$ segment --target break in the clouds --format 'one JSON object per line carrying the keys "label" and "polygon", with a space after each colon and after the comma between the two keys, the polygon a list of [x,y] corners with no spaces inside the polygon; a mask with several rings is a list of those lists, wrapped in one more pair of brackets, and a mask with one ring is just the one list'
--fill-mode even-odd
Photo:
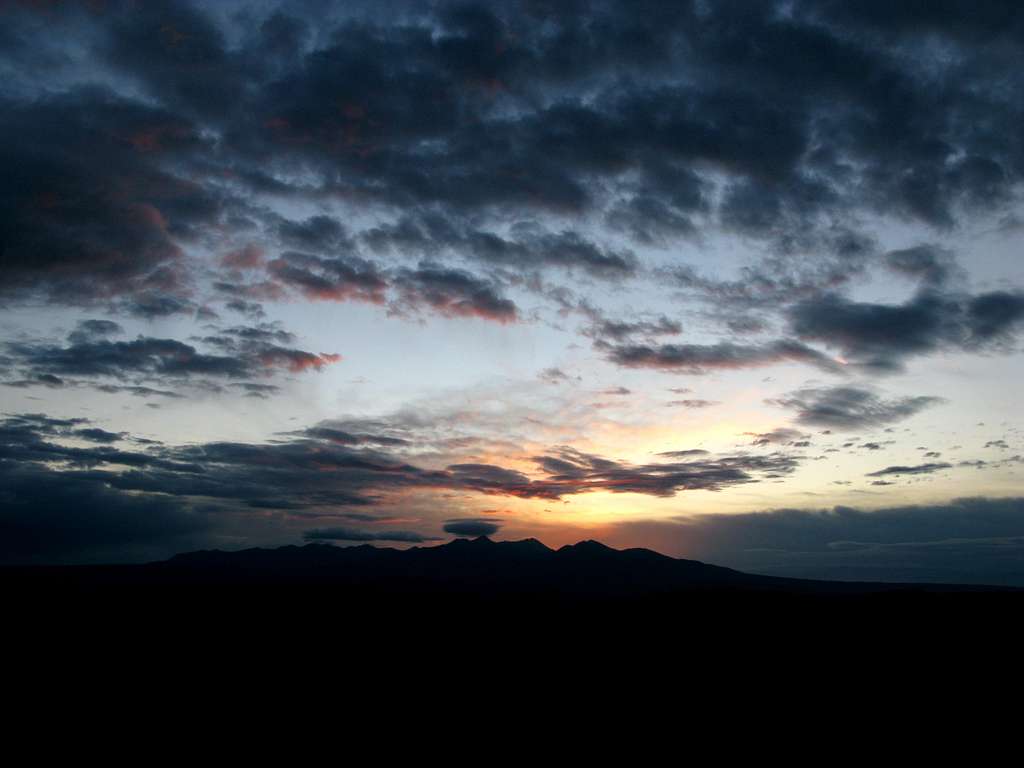
{"label": "break in the clouds", "polygon": [[[701,502],[737,513],[820,501],[903,509],[925,485],[935,494],[1019,495],[1023,430],[1010,389],[1021,377],[1024,292],[1018,261],[1024,152],[1024,12],[1005,1],[573,2],[300,3],[111,0],[103,3],[0,3],[0,410],[3,415],[5,560],[132,558],[193,546],[303,541],[415,543],[455,535],[535,535],[695,510]],[[501,495],[500,522],[480,505]]]}

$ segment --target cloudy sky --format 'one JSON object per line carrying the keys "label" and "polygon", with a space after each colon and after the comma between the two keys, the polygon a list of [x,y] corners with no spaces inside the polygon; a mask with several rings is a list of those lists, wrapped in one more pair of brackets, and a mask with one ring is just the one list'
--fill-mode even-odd
{"label": "cloudy sky", "polygon": [[2,2],[0,7],[0,563],[140,561],[187,550],[325,541],[405,546],[463,536],[536,537],[553,546],[589,537],[779,575],[1024,583],[1023,355],[1024,13],[1015,1],[564,2],[128,2]]}

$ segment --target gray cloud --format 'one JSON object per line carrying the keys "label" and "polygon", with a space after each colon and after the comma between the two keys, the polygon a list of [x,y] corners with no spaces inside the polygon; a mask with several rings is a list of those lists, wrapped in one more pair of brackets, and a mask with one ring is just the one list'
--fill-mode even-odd
{"label": "gray cloud", "polygon": [[[315,353],[281,345],[294,341],[292,335],[274,326],[230,327],[220,335],[204,337],[203,344],[217,349],[219,353],[210,353],[181,341],[140,336],[130,341],[114,341],[77,329],[69,335],[67,345],[23,341],[4,343],[13,365],[33,378],[14,383],[60,386],[66,377],[106,378],[122,380],[126,377],[174,382],[196,377],[239,379],[265,376],[281,370],[297,373],[308,370],[319,370],[339,360],[341,356],[331,353]],[[129,385],[104,383],[97,386],[108,392],[128,391],[138,395],[157,395],[174,397],[175,393],[158,390],[136,384]]]}
{"label": "gray cloud", "polygon": [[881,477],[893,475],[911,475],[930,474],[942,470],[951,468],[952,464],[941,462],[908,466],[890,466],[880,470],[866,474],[869,477]]}
{"label": "gray cloud", "polygon": [[795,411],[797,423],[812,426],[823,426],[846,430],[858,430],[870,427],[883,426],[908,418],[928,408],[943,403],[942,397],[919,396],[885,399],[871,390],[854,387],[833,387],[829,388],[808,388],[789,393],[780,398],[767,400],[771,404]]}
{"label": "gray cloud", "polygon": [[938,504],[895,506],[872,510],[843,507],[824,509],[786,509],[726,515],[710,513],[677,518],[671,521],[641,521],[620,523],[611,539],[621,545],[652,546],[671,553],[761,573],[794,577],[855,580],[1009,584],[1024,586],[1024,498],[966,498]]}
{"label": "gray cloud", "polygon": [[303,537],[308,541],[320,541],[373,542],[377,541],[382,542],[421,543],[440,540],[440,538],[428,536],[412,531],[391,530],[379,531],[370,531],[334,526],[336,527],[310,529],[304,532]]}
{"label": "gray cloud", "polygon": [[446,521],[443,527],[444,532],[457,536],[468,537],[491,536],[497,533],[501,527],[502,520],[498,520],[475,518],[460,518]]}
{"label": "gray cloud", "polygon": [[[469,262],[529,270],[552,266],[615,279],[636,274],[638,264],[629,248],[594,243],[573,228],[573,217],[590,216],[639,244],[663,243],[718,228],[792,249],[825,242],[840,282],[856,235],[845,228],[852,214],[891,214],[936,227],[951,227],[964,212],[1002,211],[1022,177],[1024,146],[1013,128],[1021,123],[1019,22],[1006,5],[945,3],[924,12],[901,1],[881,14],[877,4],[767,3],[751,8],[729,3],[644,6],[621,2],[558,8],[511,1],[494,4],[398,4],[394,14],[312,12],[312,6],[261,6],[240,17],[185,2],[110,5],[96,15],[68,3],[41,13],[26,5],[7,14],[2,144],[9,160],[0,231],[12,257],[6,285],[73,302],[170,286],[183,287],[181,250],[215,227],[240,230],[260,224],[285,247],[332,260],[354,244],[424,256],[441,249]],[[246,203],[254,194],[290,199],[359,201],[381,220],[364,233],[324,213],[293,221]],[[936,267],[893,255],[892,266],[937,283]],[[548,230],[516,226],[543,217],[556,220]],[[92,73],[92,87],[76,87],[82,71]]]}
{"label": "gray cloud", "polygon": [[1010,340],[1024,322],[1024,294],[1000,291],[972,296],[961,296],[932,291],[923,291],[903,304],[891,305],[850,301],[838,295],[827,295],[797,303],[788,313],[794,333],[806,340],[816,340],[838,349],[847,360],[870,371],[889,372],[901,370],[906,358],[946,348],[977,350]]}
{"label": "gray cloud", "polygon": [[598,349],[604,349],[609,360],[619,366],[630,368],[643,368],[696,375],[703,374],[713,370],[754,368],[785,362],[799,362],[808,364],[829,372],[841,372],[841,366],[828,356],[799,342],[781,340],[756,346],[722,342],[710,345],[692,344],[665,344],[659,345],[598,343]]}

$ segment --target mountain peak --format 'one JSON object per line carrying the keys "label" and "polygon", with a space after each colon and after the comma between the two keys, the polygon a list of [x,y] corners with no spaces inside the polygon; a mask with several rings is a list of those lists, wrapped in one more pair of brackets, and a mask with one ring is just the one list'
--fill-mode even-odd
{"label": "mountain peak", "polygon": [[587,539],[574,544],[561,546],[558,551],[559,553],[576,554],[603,554],[617,551],[593,539]]}
{"label": "mountain peak", "polygon": [[481,535],[474,538],[464,537],[455,538],[445,546],[464,547],[472,547],[479,548],[498,544],[485,535]]}

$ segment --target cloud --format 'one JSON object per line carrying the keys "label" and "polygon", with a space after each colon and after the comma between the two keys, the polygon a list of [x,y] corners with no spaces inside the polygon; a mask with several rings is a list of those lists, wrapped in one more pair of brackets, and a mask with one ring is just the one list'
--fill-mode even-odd
{"label": "cloud", "polygon": [[128,298],[117,304],[120,312],[145,320],[152,320],[169,317],[175,315],[190,315],[197,309],[191,302],[175,296],[148,291]]}
{"label": "cloud", "polygon": [[467,537],[492,536],[500,530],[502,521],[476,518],[460,518],[445,521],[443,528],[445,532],[456,536]]}
{"label": "cloud", "polygon": [[318,300],[343,301],[355,300],[379,304],[384,302],[387,283],[385,278],[371,262],[355,257],[322,258],[304,253],[287,252],[267,265],[268,270],[278,281],[298,290],[307,298]]}
{"label": "cloud", "polygon": [[885,256],[885,264],[892,271],[914,279],[918,279],[929,285],[937,287],[944,285],[958,270],[952,253],[934,245],[927,244],[888,252]]}
{"label": "cloud", "polygon": [[621,386],[611,387],[600,391],[600,394],[604,395],[619,396],[623,396],[630,395],[632,392],[628,388]]}
{"label": "cloud", "polygon": [[730,455],[711,455],[701,449],[661,453],[660,456],[676,460],[637,464],[622,462],[564,447],[550,454],[534,457],[534,462],[548,474],[547,478],[524,484],[513,476],[494,484],[489,490],[480,485],[481,491],[519,496],[556,499],[564,496],[596,490],[618,493],[636,493],[670,498],[680,492],[698,490],[718,491],[730,486],[783,477],[794,471],[799,463],[799,458],[778,453],[757,456],[741,453]]}
{"label": "cloud", "polygon": [[517,225],[509,236],[471,227],[463,227],[452,221],[440,220],[435,215],[406,216],[391,224],[381,225],[363,233],[363,241],[376,252],[393,252],[398,254],[451,252],[488,264],[518,271],[525,271],[552,268],[581,272],[594,278],[610,280],[632,277],[638,272],[638,259],[631,251],[614,249],[600,245],[572,230],[549,232],[533,226]]}
{"label": "cloud", "polygon": [[763,433],[746,433],[754,438],[752,442],[753,445],[764,446],[776,444],[781,445],[793,446],[798,443],[802,443],[807,436],[797,430],[788,428],[778,428],[769,432]]}
{"label": "cloud", "polygon": [[8,169],[0,189],[0,237],[5,244],[6,275],[2,292],[7,298],[40,295],[61,303],[79,304],[157,286],[172,273],[160,270],[181,262],[182,244],[193,239],[199,229],[215,224],[222,206],[213,191],[178,174],[175,160],[201,150],[200,129],[187,118],[161,107],[119,96],[97,86],[14,101],[7,95],[3,100],[0,139],[3,166]]}
{"label": "cloud", "polygon": [[929,474],[953,467],[948,463],[941,462],[937,463],[928,463],[910,466],[890,466],[880,470],[866,474],[869,477],[880,477],[892,475],[910,475]]}
{"label": "cloud", "polygon": [[[433,470],[407,460],[425,446],[388,435],[341,429],[339,424],[327,423],[289,434],[267,443],[207,442],[177,445],[134,439],[127,433],[111,433],[91,425],[85,418],[57,419],[41,414],[25,414],[0,419],[0,471],[54,485],[103,487],[102,494],[125,498],[126,507],[144,509],[148,499],[190,519],[191,509],[216,507],[220,512],[206,522],[247,520],[250,526],[266,525],[271,518],[251,516],[252,510],[276,510],[278,523],[342,517],[378,506],[404,503],[410,493],[441,491],[555,500],[597,490],[665,497],[692,490],[714,490],[788,476],[798,465],[798,458],[774,453],[757,456],[747,454],[713,455],[698,449],[669,453],[656,462],[634,464],[562,447],[532,459],[540,471],[533,476],[494,464],[464,462]],[[31,505],[25,500],[18,514],[31,515]],[[118,440],[131,447],[122,449],[110,445]],[[98,442],[81,448],[75,441]],[[18,557],[11,543],[10,558]],[[77,525],[89,525],[84,516]]]}
{"label": "cloud", "polygon": [[519,318],[515,303],[500,295],[494,285],[465,271],[428,264],[421,264],[416,270],[403,270],[396,278],[394,283],[400,293],[400,299],[392,306],[397,313],[416,312],[426,308],[448,317],[478,317],[504,324],[514,322]]}
{"label": "cloud", "polygon": [[[272,342],[293,340],[291,334],[271,326],[228,328],[222,335],[205,337],[202,342],[228,354],[216,354],[202,351],[195,346],[176,340],[140,336],[130,341],[115,341],[85,333],[81,326],[69,335],[67,345],[30,342],[7,342],[5,346],[13,362],[40,383],[52,385],[66,377],[107,378],[123,379],[127,377],[170,381],[201,377],[237,379],[265,376],[277,370],[285,370],[296,373],[312,369],[317,371],[340,360],[340,356],[333,353],[313,353]],[[136,385],[104,384],[104,392],[130,391],[134,394],[174,396],[174,394]]]}
{"label": "cloud", "polygon": [[948,348],[973,351],[1010,340],[1019,330],[1024,319],[1024,294],[999,291],[969,297],[924,290],[903,304],[892,305],[851,301],[837,295],[827,295],[798,303],[787,312],[793,330],[801,339],[821,341],[834,348],[838,348],[847,360],[871,371],[888,372],[901,370],[906,358]]}
{"label": "cloud", "polygon": [[595,310],[588,308],[587,314],[593,318],[593,325],[585,331],[586,335],[603,342],[625,342],[636,336],[640,336],[648,338],[666,335],[679,335],[683,330],[681,324],[663,316],[653,321],[641,320],[632,322],[609,320]]}
{"label": "cloud", "polygon": [[766,345],[754,346],[722,342],[710,345],[690,344],[681,345],[609,344],[599,343],[599,348],[604,349],[609,360],[618,366],[630,368],[643,368],[694,375],[704,374],[710,371],[760,367],[789,361],[806,363],[829,372],[840,372],[841,366],[825,354],[797,342],[781,340]]}
{"label": "cloud", "polygon": [[78,322],[75,329],[68,336],[69,341],[74,343],[91,341],[98,338],[120,335],[124,333],[124,329],[117,323],[109,320],[95,319],[86,319]]}
{"label": "cloud", "polygon": [[303,537],[308,541],[331,541],[368,542],[381,541],[407,543],[421,543],[440,540],[440,537],[432,537],[410,531],[391,530],[379,531],[370,531],[360,530],[344,527],[313,528],[304,532]]}
{"label": "cloud", "polygon": [[822,426],[846,430],[857,430],[891,424],[910,417],[928,408],[945,402],[941,397],[919,396],[885,399],[871,390],[854,387],[833,387],[829,388],[807,388],[795,391],[766,402],[797,412],[796,423],[811,426]]}
{"label": "cloud", "polygon": [[793,577],[854,580],[1010,584],[1024,587],[1024,569],[1021,565],[1024,548],[1024,498],[959,498],[945,503],[885,507],[871,510],[841,506],[825,509],[783,509],[728,515],[709,513],[678,517],[671,521],[636,521],[617,524],[609,539],[621,546],[652,546],[666,552],[759,573]]}
{"label": "cloud", "polygon": [[[966,212],[1004,212],[1021,177],[1019,77],[1006,60],[1017,48],[1017,21],[993,4],[966,14],[954,4],[923,12],[892,8],[893,24],[871,3],[853,10],[830,2],[789,13],[786,3],[680,5],[638,11],[632,3],[610,2],[579,10],[520,3],[421,6],[400,3],[392,16],[314,12],[311,6],[262,6],[243,18],[187,3],[167,2],[136,8],[115,4],[99,15],[69,4],[41,13],[26,5],[8,13],[7,82],[0,137],[14,174],[2,192],[2,238],[14,257],[6,284],[71,302],[137,291],[156,270],[177,264],[201,231],[244,232],[258,226],[285,248],[331,260],[359,244],[421,256],[443,250],[468,263],[520,270],[567,269],[595,278],[622,279],[640,271],[630,246],[581,234],[580,220],[597,223],[629,242],[647,246],[722,230],[786,247],[830,241],[829,252],[850,254],[850,217],[885,214],[936,227],[951,227]],[[373,212],[367,229],[331,213],[290,219],[261,204],[270,198],[302,203],[335,200]],[[895,259],[933,284],[937,272]],[[932,43],[948,53],[940,58],[922,53]],[[248,269],[257,262],[247,256],[229,267]]]}
{"label": "cloud", "polygon": [[102,477],[88,473],[51,470],[35,464],[15,464],[0,461],[0,477],[4,490],[0,495],[0,563],[14,564],[125,560],[162,557],[206,542],[211,525],[206,516],[193,510],[180,498],[147,494],[141,495],[125,493],[107,486]]}
{"label": "cloud", "polygon": [[538,374],[538,378],[547,383],[552,384],[560,384],[560,383],[572,380],[570,376],[560,369],[556,367],[552,367],[543,370]]}
{"label": "cloud", "polygon": [[335,218],[324,215],[316,215],[302,221],[281,220],[277,226],[277,235],[286,246],[320,252],[334,251],[349,244],[349,235],[344,225]]}

